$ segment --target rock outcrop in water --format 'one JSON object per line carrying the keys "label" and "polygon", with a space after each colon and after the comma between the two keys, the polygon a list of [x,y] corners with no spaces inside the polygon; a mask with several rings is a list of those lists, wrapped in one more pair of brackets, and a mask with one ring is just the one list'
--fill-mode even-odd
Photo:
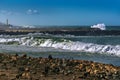
{"label": "rock outcrop in water", "polygon": [[89,61],[79,60],[75,60],[63,59],[53,58],[50,54],[48,58],[44,58],[40,57],[39,58],[29,57],[26,55],[19,56],[16,54],[17,55],[0,54],[0,80],[120,80],[120,67],[117,67],[109,64],[105,64]]}

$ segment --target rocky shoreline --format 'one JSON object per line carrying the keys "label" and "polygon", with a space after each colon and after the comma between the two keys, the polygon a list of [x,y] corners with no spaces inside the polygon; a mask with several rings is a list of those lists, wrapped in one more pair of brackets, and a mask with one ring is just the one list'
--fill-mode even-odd
{"label": "rocky shoreline", "polygon": [[54,58],[50,55],[46,58],[39,57],[39,58],[30,57],[25,54],[21,56],[20,56],[17,54],[13,55],[2,53],[0,55],[0,80],[120,80],[120,66],[116,66],[109,64],[105,64],[91,61],[79,60],[64,59]]}
{"label": "rocky shoreline", "polygon": [[0,29],[0,35],[4,35],[2,34],[7,35],[26,35],[30,33],[40,33],[45,34],[60,35],[67,35],[82,36],[120,36],[120,30],[104,30],[90,29],[86,30],[78,29],[73,30],[75,29],[70,30],[68,29],[63,30],[65,29],[61,30],[55,30],[57,29],[53,30],[51,28],[49,29],[48,27],[48,30],[42,30],[38,28],[35,29],[37,30],[31,30],[33,29],[30,30],[25,28],[24,30],[18,29],[17,31],[15,28],[15,31],[12,27],[12,30],[2,31]]}

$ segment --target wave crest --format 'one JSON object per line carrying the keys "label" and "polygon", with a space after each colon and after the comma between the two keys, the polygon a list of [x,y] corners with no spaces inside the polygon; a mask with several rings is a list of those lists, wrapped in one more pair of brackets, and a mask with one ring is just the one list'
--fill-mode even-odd
{"label": "wave crest", "polygon": [[6,39],[4,38],[0,39],[0,43],[16,42],[20,43],[16,45],[23,45],[37,47],[51,47],[59,49],[59,48],[62,49],[74,51],[86,52],[97,53],[105,54],[106,53],[112,55],[120,56],[120,45],[114,45],[116,46],[110,45],[100,45],[92,43],[86,43],[77,41],[75,42],[69,40],[63,39],[45,39],[41,38],[28,37],[24,37],[20,38],[16,38]]}

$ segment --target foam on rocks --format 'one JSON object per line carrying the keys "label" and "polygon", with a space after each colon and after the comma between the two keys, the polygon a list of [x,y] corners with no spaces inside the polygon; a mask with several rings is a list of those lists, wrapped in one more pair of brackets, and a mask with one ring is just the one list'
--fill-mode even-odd
{"label": "foam on rocks", "polygon": [[103,23],[101,24],[99,24],[91,26],[91,28],[99,28],[101,30],[106,30],[105,24]]}

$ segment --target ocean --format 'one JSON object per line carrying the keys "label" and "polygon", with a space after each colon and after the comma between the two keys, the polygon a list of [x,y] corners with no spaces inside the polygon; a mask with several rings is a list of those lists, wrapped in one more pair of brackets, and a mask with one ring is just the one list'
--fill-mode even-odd
{"label": "ocean", "polygon": [[9,53],[13,54],[17,53],[21,55],[22,54],[26,54],[30,56],[37,57],[46,57],[49,55],[51,55],[56,58],[76,59],[83,60],[89,60],[97,62],[99,62],[116,65],[116,66],[120,66],[120,36],[83,36],[65,35],[54,35],[50,34],[36,33],[30,33],[26,35],[0,35],[0,52],[3,53]]}

